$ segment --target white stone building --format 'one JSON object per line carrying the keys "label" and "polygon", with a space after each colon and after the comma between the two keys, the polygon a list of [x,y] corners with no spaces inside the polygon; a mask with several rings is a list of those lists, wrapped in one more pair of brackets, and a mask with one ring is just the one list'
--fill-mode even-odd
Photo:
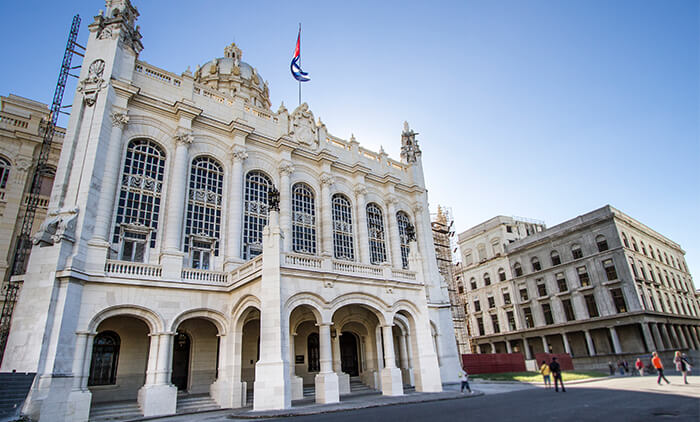
{"label": "white stone building", "polygon": [[[447,292],[436,264],[420,152],[414,133],[404,124],[400,162],[360,147],[355,139],[346,140],[333,136],[304,103],[290,113],[283,107],[271,112],[268,87],[255,68],[241,60],[241,51],[232,43],[223,55],[190,72],[176,74],[138,60],[142,45],[136,21],[138,13],[128,0],[106,0],[106,8],[89,26],[90,34],[46,218],[37,234],[12,322],[2,370],[37,373],[23,412],[42,421],[88,420],[91,405],[132,399],[144,416],[176,413],[179,390],[191,394],[208,392],[220,407],[241,407],[251,395],[254,409],[283,409],[302,396],[302,385],[314,385],[317,402],[332,403],[350,389],[350,376],[388,395],[402,395],[404,383],[426,392],[441,391],[442,382],[454,382],[459,365]],[[272,187],[279,190],[278,209]]]}
{"label": "white stone building", "polygon": [[656,350],[698,350],[700,346],[700,297],[696,292],[684,258],[685,253],[679,245],[616,209],[606,206],[547,229],[542,222],[497,216],[460,234],[459,239],[463,257],[458,291],[462,292],[472,330],[472,342],[480,353],[522,352],[528,360],[540,352],[570,353],[577,368],[598,368],[621,357],[629,358]]}

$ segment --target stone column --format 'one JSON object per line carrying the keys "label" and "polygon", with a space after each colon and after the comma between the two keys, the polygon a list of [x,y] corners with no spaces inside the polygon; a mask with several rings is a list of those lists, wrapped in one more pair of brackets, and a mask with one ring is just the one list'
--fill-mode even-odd
{"label": "stone column", "polygon": [[333,371],[338,375],[339,391],[340,394],[350,394],[350,384],[349,375],[342,372],[342,367],[340,346],[339,342],[341,333],[337,332],[335,337],[331,336],[332,342],[333,366]]}
{"label": "stone column", "polygon": [[280,184],[279,188],[280,196],[280,225],[284,235],[284,252],[291,252],[291,245],[292,235],[290,213],[291,211],[290,176],[294,171],[294,167],[292,163],[288,161],[284,161],[279,164]]}
{"label": "stone column", "polygon": [[387,211],[387,217],[389,234],[388,238],[391,252],[391,262],[394,268],[403,268],[400,246],[400,240],[396,215],[396,204],[398,201],[395,195],[390,195],[386,197]]}
{"label": "stone column", "polygon": [[229,192],[227,208],[227,227],[226,246],[225,271],[230,271],[234,264],[241,262],[242,219],[243,209],[243,162],[248,156],[245,148],[241,146],[237,145],[232,148],[230,154],[232,165],[232,169],[229,181]]}
{"label": "stone column", "polygon": [[89,375],[91,364],[92,352],[94,343],[95,333],[88,333],[87,335],[85,349],[85,356],[83,360],[83,366],[81,376],[81,385],[80,389],[84,391],[88,391],[88,387]]}
{"label": "stone column", "polygon": [[561,333],[562,337],[562,341],[564,346],[565,352],[571,356],[572,356],[572,354],[569,341],[568,342],[568,337],[566,333],[564,332]]}
{"label": "stone column", "polygon": [[656,350],[649,325],[649,323],[643,322],[645,323],[641,323],[641,325],[643,336],[644,342],[646,349],[647,352],[651,352],[655,350]]}
{"label": "stone column", "polygon": [[696,342],[696,340],[692,335],[687,325],[682,325],[681,328],[688,342],[689,348],[695,349],[696,350],[698,349],[698,345]]}
{"label": "stone column", "polygon": [[[321,192],[322,242],[322,250],[324,255],[333,257],[333,239],[332,204],[330,190],[336,179],[329,173],[323,173],[321,176]],[[352,222],[357,224],[357,221]]]}
{"label": "stone column", "polygon": [[525,356],[526,359],[529,360],[533,359],[532,355],[527,338],[523,338],[523,345]]}
{"label": "stone column", "polygon": [[656,346],[654,350],[660,351],[665,350],[665,348],[663,340],[660,331],[658,327],[658,323],[651,323],[651,327],[653,336],[655,343]]}
{"label": "stone column", "polygon": [[296,400],[303,399],[303,379],[295,374],[295,367],[296,363],[295,352],[295,344],[297,333],[292,333],[290,337],[290,375],[292,386],[292,400]]}
{"label": "stone column", "polygon": [[365,196],[367,192],[365,185],[361,184],[356,184],[354,189],[356,196],[356,208],[357,212],[356,225],[358,233],[358,239],[357,243],[358,247],[358,256],[361,263],[368,264],[370,260],[369,253],[369,247],[368,232],[366,214],[366,200]]}
{"label": "stone column", "polygon": [[546,336],[541,336],[541,340],[543,345],[543,349],[544,353],[550,353],[550,350],[547,341]]}
{"label": "stone column", "polygon": [[690,325],[688,328],[691,334],[695,340],[698,349],[700,349],[700,332],[699,334],[698,329],[696,326]]}
{"label": "stone column", "polygon": [[[138,391],[138,402],[145,416],[154,416],[174,414],[176,412],[177,392],[177,387],[170,384],[171,366],[172,363],[171,358],[173,345],[172,341],[174,333],[161,333],[152,335],[151,340],[151,348],[149,351],[149,370],[155,362],[155,371],[149,371],[147,374],[147,383]],[[152,355],[156,355],[153,360]],[[149,380],[153,382],[148,383]]]}
{"label": "stone column", "polygon": [[413,385],[413,375],[411,366],[409,358],[409,354],[407,344],[407,334],[402,333],[399,338],[400,358],[401,365],[402,379],[404,384]]}
{"label": "stone column", "polygon": [[509,340],[506,339],[505,341],[506,347],[506,352],[510,354],[511,352],[512,354],[512,346]]}
{"label": "stone column", "polygon": [[671,329],[670,331],[667,324],[662,324],[661,327],[662,331],[662,335],[664,335],[666,341],[667,339],[668,341],[668,345],[669,345],[668,349],[673,349],[677,347],[679,343],[677,338],[675,338],[675,335]]}
{"label": "stone column", "polygon": [[675,325],[674,327],[681,342],[681,343],[685,349],[690,348],[690,344],[688,340],[685,335],[685,334],[680,325]]}
{"label": "stone column", "polygon": [[403,395],[403,387],[401,373],[395,364],[395,356],[393,340],[393,324],[381,325],[382,330],[382,334],[384,354],[384,368],[381,375],[382,379],[382,395],[393,396]]}
{"label": "stone column", "polygon": [[188,183],[187,179],[188,169],[188,149],[194,139],[191,133],[184,131],[175,136],[176,146],[172,175],[169,181],[168,204],[168,211],[166,215],[166,221],[163,252],[161,256],[161,262],[164,278],[175,279],[181,278],[181,272],[183,264],[182,241],[182,229],[184,220],[185,198]]}
{"label": "stone column", "polygon": [[589,330],[584,330],[587,346],[588,346],[589,356],[596,356],[596,352],[594,343],[591,335]]}
{"label": "stone column", "polygon": [[[90,406],[91,402],[91,393],[87,388],[87,379],[89,375],[89,362],[91,358],[93,334],[85,332],[80,332],[76,334],[76,341],[72,367],[73,377],[72,387],[67,399],[68,406],[73,409],[72,416],[73,420],[82,420],[87,421],[89,417]],[[83,379],[86,381],[83,388]],[[88,361],[87,366],[84,361]]]}
{"label": "stone column", "polygon": [[320,372],[315,376],[316,400],[317,403],[334,403],[339,402],[339,390],[338,375],[333,371],[332,364],[331,345],[330,326],[333,324],[329,322],[318,323],[319,331],[319,348],[320,354],[319,358],[320,366]]}
{"label": "stone column", "polygon": [[609,330],[612,340],[615,355],[616,354],[622,354],[622,348],[615,327],[609,327]]}

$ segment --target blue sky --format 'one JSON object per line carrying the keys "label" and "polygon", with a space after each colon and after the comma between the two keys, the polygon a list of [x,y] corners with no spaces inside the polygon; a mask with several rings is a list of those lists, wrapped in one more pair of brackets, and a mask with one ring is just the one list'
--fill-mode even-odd
{"label": "blue sky", "polygon": [[[398,159],[402,124],[406,119],[419,134],[432,209],[439,203],[452,207],[459,232],[498,214],[544,219],[549,227],[606,204],[614,206],[682,245],[692,274],[700,272],[700,188],[700,10],[697,1],[446,1],[429,2],[381,1],[325,2],[241,1],[179,1],[136,0],[144,46],[140,59],[177,73],[223,55],[223,47],[234,40],[243,51],[243,60],[253,65],[269,83],[274,111],[283,100],[289,109],[297,105],[297,86],[288,72],[299,21],[303,26],[302,51],[303,67],[313,78],[304,87],[303,98],[333,134],[347,139],[352,132],[364,146],[377,150],[381,144],[391,156]],[[51,100],[70,21],[75,12],[83,17],[80,39],[85,42],[89,22],[104,4],[98,0],[62,2],[30,1],[0,3],[5,66],[0,67],[0,95],[12,93],[47,102]]]}

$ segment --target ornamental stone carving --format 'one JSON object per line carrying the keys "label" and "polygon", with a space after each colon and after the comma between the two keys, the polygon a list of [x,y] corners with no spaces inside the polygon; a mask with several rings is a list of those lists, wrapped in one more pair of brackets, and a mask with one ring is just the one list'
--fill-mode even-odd
{"label": "ornamental stone carving", "polygon": [[386,196],[385,200],[388,206],[389,205],[393,205],[397,203],[398,201],[398,199],[396,195],[390,194]]}
{"label": "ornamental stone carving", "polygon": [[301,103],[294,111],[290,117],[290,130],[289,134],[292,139],[303,145],[314,148],[318,147],[317,132],[313,114],[309,109],[307,103]]}
{"label": "ornamental stone carving", "polygon": [[128,122],[129,120],[129,116],[125,113],[112,112],[110,115],[111,120],[114,127],[121,127],[125,126]]}
{"label": "ornamental stone carving", "polygon": [[96,101],[98,93],[107,86],[107,84],[102,77],[105,69],[105,62],[101,59],[96,59],[90,64],[87,77],[82,80],[78,83],[77,91],[82,94],[84,103],[89,107],[93,106]]}
{"label": "ornamental stone carving", "polygon": [[335,183],[335,177],[331,174],[327,173],[323,173],[320,178],[321,182],[322,185],[326,185],[330,187],[332,185]]}
{"label": "ornamental stone carving", "polygon": [[295,169],[292,163],[288,161],[284,161],[282,162],[281,162],[278,168],[279,172],[281,176],[287,176],[291,175],[294,171]]}
{"label": "ornamental stone carving", "polygon": [[422,213],[423,209],[423,205],[419,203],[418,203],[413,206],[413,210],[415,214],[418,214]]}
{"label": "ornamental stone carving", "polygon": [[75,209],[51,211],[40,227],[37,233],[33,236],[32,240],[35,245],[44,246],[50,246],[65,240],[71,242],[75,242],[75,230],[78,212],[78,208],[73,208]]}
{"label": "ornamental stone carving", "polygon": [[18,170],[22,172],[26,172],[31,166],[33,161],[29,158],[22,157],[24,158],[19,158],[16,160],[15,167]]}
{"label": "ornamental stone carving", "polygon": [[245,148],[241,146],[234,146],[231,151],[230,153],[230,157],[232,161],[237,162],[241,162],[247,159],[248,158],[248,154]]}
{"label": "ornamental stone carving", "polygon": [[181,144],[187,146],[191,145],[194,140],[194,135],[193,137],[191,130],[181,129],[174,137],[175,140],[177,145]]}
{"label": "ornamental stone carving", "polygon": [[356,186],[355,184],[354,191],[357,196],[366,195],[368,191],[366,186],[363,184],[357,184]]}

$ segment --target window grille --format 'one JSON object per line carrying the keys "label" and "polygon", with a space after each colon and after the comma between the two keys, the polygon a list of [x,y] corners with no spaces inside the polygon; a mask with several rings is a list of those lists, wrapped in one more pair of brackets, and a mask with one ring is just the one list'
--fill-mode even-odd
{"label": "window grille", "polygon": [[399,211],[396,216],[398,225],[402,263],[403,268],[406,269],[408,268],[408,257],[410,250],[409,244],[409,240],[407,234],[406,229],[410,223],[408,215],[404,211]]}
{"label": "window grille", "polygon": [[243,255],[244,259],[249,259],[262,253],[262,231],[265,225],[267,225],[269,212],[267,198],[268,200],[268,191],[273,184],[270,178],[264,173],[260,171],[251,171],[246,175],[244,199],[244,212]]}
{"label": "window grille", "polygon": [[383,217],[381,209],[374,203],[369,203],[366,208],[370,254],[370,262],[373,264],[378,264],[386,262],[386,252],[384,236],[384,232]]}
{"label": "window grille", "polygon": [[9,176],[10,168],[11,170],[11,165],[9,161],[2,157],[0,157],[0,190],[5,190]]}
{"label": "window grille", "polygon": [[350,201],[344,196],[340,194],[335,194],[332,199],[332,213],[333,225],[334,247],[334,255],[336,259],[354,260],[353,232],[352,219],[352,213]]}
{"label": "window grille", "polygon": [[316,254],[316,231],[315,198],[314,193],[308,185],[302,183],[298,183],[293,186],[292,193],[292,242],[294,252],[310,254]]}
{"label": "window grille", "polygon": [[91,363],[90,371],[88,381],[88,386],[105,385],[112,385],[116,384],[116,380],[117,364],[119,359],[120,339],[117,333],[110,331],[106,331],[96,335],[93,343]]}
{"label": "window grille", "polygon": [[184,251],[190,252],[191,266],[195,268],[208,269],[211,252],[218,257],[221,224],[223,185],[223,179],[224,175],[222,166],[210,157],[198,157],[193,160],[190,175],[188,201],[186,217]]}

